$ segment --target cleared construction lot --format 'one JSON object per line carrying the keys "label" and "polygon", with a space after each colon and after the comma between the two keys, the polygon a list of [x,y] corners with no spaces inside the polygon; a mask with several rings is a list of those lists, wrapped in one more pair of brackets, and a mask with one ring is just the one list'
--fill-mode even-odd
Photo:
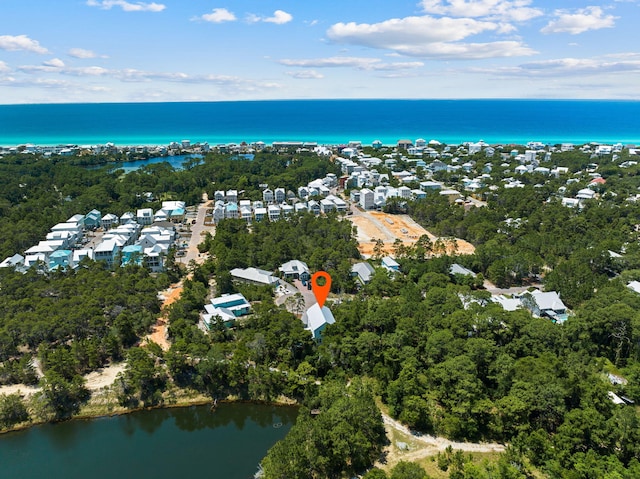
{"label": "cleared construction lot", "polygon": [[[412,246],[422,235],[427,235],[432,242],[438,241],[437,237],[418,224],[407,215],[395,215],[379,212],[362,211],[354,208],[353,213],[348,218],[357,228],[357,238],[360,252],[365,258],[373,256],[373,250],[377,240],[381,240],[384,244],[383,251],[387,254],[394,254],[394,242],[399,239],[406,246]],[[459,254],[473,254],[475,250],[474,246],[464,240],[455,238],[455,251]],[[454,248],[452,238],[441,238],[448,246],[447,253],[454,253]]]}

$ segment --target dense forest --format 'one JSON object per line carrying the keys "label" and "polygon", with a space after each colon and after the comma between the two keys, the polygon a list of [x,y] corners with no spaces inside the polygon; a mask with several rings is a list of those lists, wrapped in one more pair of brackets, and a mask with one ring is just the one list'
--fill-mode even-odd
{"label": "dense forest", "polygon": [[[425,478],[427,474],[416,464],[401,462],[387,472],[371,467],[382,453],[386,440],[377,401],[411,430],[466,441],[490,440],[508,444],[507,451],[494,462],[475,463],[453,450],[437,455],[437,466],[452,478],[640,478],[640,424],[635,406],[613,404],[608,392],[639,400],[640,390],[640,296],[626,288],[627,281],[640,278],[637,241],[638,206],[624,199],[637,188],[634,169],[627,171],[602,161],[610,193],[578,210],[564,207],[554,193],[565,180],[532,178],[522,188],[481,190],[486,207],[466,209],[437,195],[389,208],[402,208],[436,235],[464,237],[478,248],[472,256],[441,256],[427,240],[397,250],[401,273],[394,276],[379,268],[368,286],[356,287],[349,268],[359,257],[350,222],[340,218],[303,215],[275,223],[258,223],[249,228],[242,221],[226,220],[199,247],[212,258],[201,265],[190,265],[181,298],[169,308],[171,349],[137,344],[159,312],[156,292],[169,282],[167,274],[154,277],[138,266],[110,270],[88,262],[77,270],[52,273],[0,271],[0,383],[35,383],[34,358],[44,370],[41,410],[28,409],[17,396],[0,396],[0,427],[9,427],[36,413],[49,418],[69,417],[87,397],[81,374],[124,357],[128,366],[116,385],[119,404],[126,407],[162,405],[175,387],[194,390],[216,399],[230,397],[270,401],[285,397],[301,404],[300,417],[288,436],[264,457],[265,478],[349,477],[362,473],[367,478]],[[211,155],[202,163],[177,172],[162,163],[123,176],[122,171],[94,170],[26,155],[6,158],[1,162],[0,250],[8,256],[38,241],[54,222],[93,208],[120,213],[137,207],[148,190],[158,199],[171,197],[197,203],[203,190],[244,189],[248,197],[258,197],[261,183],[292,189],[336,169],[330,161],[312,156],[269,153],[250,162]],[[337,322],[326,329],[321,342],[314,342],[298,317],[275,303],[272,289],[233,285],[227,272],[234,267],[256,266],[273,271],[289,259],[305,260],[312,269],[326,269],[334,278],[331,308]],[[547,290],[556,290],[573,311],[568,321],[560,325],[522,310],[505,312],[478,283],[448,274],[454,261],[467,266],[500,286],[542,283]],[[198,327],[199,313],[213,289],[217,292],[243,291],[252,301],[253,314],[230,325],[216,323],[207,331]],[[577,172],[590,160],[567,155],[566,166]],[[609,374],[626,379],[612,385]]]}

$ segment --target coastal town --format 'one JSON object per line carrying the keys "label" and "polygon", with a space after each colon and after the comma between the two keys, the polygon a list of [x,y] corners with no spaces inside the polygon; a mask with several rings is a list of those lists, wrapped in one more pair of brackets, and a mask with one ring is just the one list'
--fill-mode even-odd
{"label": "coastal town", "polygon": [[[361,308],[399,307],[410,300],[422,320],[455,313],[469,321],[459,340],[492,337],[493,347],[519,320],[561,337],[584,324],[585,304],[608,284],[620,284],[627,302],[640,295],[640,276],[634,272],[638,223],[627,215],[624,242],[612,235],[595,250],[586,247],[599,287],[573,287],[574,269],[555,280],[567,259],[550,266],[558,253],[548,241],[540,242],[538,257],[527,252],[534,242],[517,239],[538,229],[532,223],[536,207],[565,220],[569,231],[578,231],[597,208],[634,209],[640,196],[634,182],[640,149],[624,144],[561,144],[491,145],[481,141],[450,145],[434,140],[400,140],[394,145],[353,141],[340,145],[320,145],[314,142],[245,143],[210,146],[185,140],[162,147],[77,146],[43,147],[27,145],[0,149],[2,160],[20,158],[62,168],[77,168],[89,175],[112,175],[113,185],[137,182],[144,186],[125,187],[134,208],[119,203],[99,204],[49,225],[42,239],[10,252],[0,263],[0,275],[17,274],[51,282],[86,274],[147,275],[162,287],[147,291],[165,304],[152,317],[140,311],[131,314],[145,318],[136,335],[121,325],[107,333],[132,348],[123,362],[104,355],[102,372],[77,368],[64,374],[92,377],[89,405],[104,404],[111,411],[127,411],[128,405],[160,405],[169,400],[164,386],[143,386],[158,391],[150,397],[134,382],[142,360],[164,384],[186,384],[179,397],[186,403],[238,396],[262,400],[303,398],[307,388],[319,386],[333,368],[322,361],[325,356],[345,371],[364,371],[387,388],[379,400],[390,402],[383,415],[387,436],[396,438],[384,452],[397,461],[412,455],[444,454],[446,447],[421,440],[418,431],[435,431],[452,438],[473,438],[464,425],[452,430],[430,413],[410,417],[413,401],[427,412],[430,406],[422,396],[390,394],[398,383],[363,363],[359,367],[333,348],[346,348],[342,335],[360,335],[375,343],[388,326],[365,325],[362,333],[354,320]],[[633,374],[616,369],[629,354],[630,330],[615,322],[608,366],[599,369],[607,402],[620,407],[634,406]],[[30,403],[45,393],[53,366],[49,354],[20,352],[10,339],[14,353],[4,359],[5,368],[19,357],[28,358],[29,384],[18,373],[0,384],[0,392]],[[335,278],[326,306],[320,308],[311,290],[312,273],[325,269]],[[208,360],[192,341],[210,343],[225,371],[215,379],[202,369]],[[438,333],[434,326],[427,326],[420,343],[408,342],[412,351],[431,343]],[[174,185],[190,174],[201,182],[197,194]],[[469,450],[503,451],[503,444],[489,442]],[[181,377],[187,372],[207,385],[204,389]],[[106,324],[123,312],[128,306],[118,306],[115,313],[105,313]],[[149,179],[173,178],[162,191]],[[28,178],[11,189],[28,195]],[[379,313],[377,321],[385,325],[396,313]],[[358,345],[360,358],[372,354],[368,347]],[[57,300],[59,292],[43,292],[40,297]],[[128,171],[124,159],[143,163]],[[395,375],[412,366],[406,357]],[[561,224],[540,222],[541,231]],[[250,177],[234,171],[256,169]],[[231,354],[217,348],[242,347]],[[284,328],[288,333],[274,335],[272,328]],[[75,204],[71,194],[61,204]],[[84,325],[74,326],[84,336]],[[449,404],[446,394],[439,403]],[[495,325],[492,316],[503,318]]]}

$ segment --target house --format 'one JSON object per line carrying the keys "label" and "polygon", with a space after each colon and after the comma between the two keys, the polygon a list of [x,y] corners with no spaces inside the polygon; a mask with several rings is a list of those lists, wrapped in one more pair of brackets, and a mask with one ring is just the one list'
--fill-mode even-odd
{"label": "house", "polygon": [[256,207],[254,211],[255,220],[258,221],[262,221],[267,215],[267,208],[261,207]]}
{"label": "house", "polygon": [[568,317],[566,307],[560,298],[557,292],[553,291],[549,292],[544,292],[537,290],[530,293],[525,293],[522,297],[521,301],[524,307],[530,310],[535,315],[541,317],[548,317],[556,322],[563,323]]}
{"label": "house", "polygon": [[449,270],[449,274],[453,275],[457,275],[470,276],[475,277],[476,275],[474,272],[460,265],[460,264],[455,263],[450,266]]}
{"label": "house", "polygon": [[292,260],[281,265],[278,270],[283,273],[284,277],[288,279],[299,279],[302,281],[308,281],[310,277],[309,269],[306,263],[298,260]]}
{"label": "house", "polygon": [[320,201],[320,207],[321,211],[323,214],[327,214],[335,209],[335,203],[329,199],[325,198],[321,200]]}
{"label": "house", "polygon": [[374,192],[367,188],[363,188],[360,192],[360,205],[363,209],[367,210],[375,208]]}
{"label": "house", "polygon": [[226,201],[229,202],[237,203],[238,199],[238,194],[237,190],[228,190],[226,193]]}
{"label": "house", "polygon": [[102,261],[106,262],[109,267],[111,267],[119,250],[117,243],[113,240],[106,240],[108,241],[103,241],[99,244],[98,244],[94,250],[94,259],[97,261]]}
{"label": "house", "polygon": [[122,250],[122,266],[132,263],[134,263],[138,265],[142,265],[143,255],[143,247],[140,245],[127,245]]}
{"label": "house", "polygon": [[280,205],[281,212],[281,216],[287,218],[285,217],[289,217],[293,214],[294,210],[294,207],[288,204],[284,203]]}
{"label": "house", "polygon": [[239,268],[235,268],[230,271],[232,278],[237,281],[251,284],[275,286],[279,285],[279,279],[275,277],[268,271],[263,270],[256,268],[250,267],[245,269]]}
{"label": "house", "polygon": [[246,298],[240,293],[234,294],[226,294],[216,298],[211,299],[210,303],[213,308],[225,308],[233,312],[234,316],[238,317],[250,313],[250,305]]}
{"label": "house", "polygon": [[375,271],[373,267],[367,262],[361,262],[353,265],[351,269],[352,276],[356,278],[363,286],[369,283]]}
{"label": "house", "polygon": [[251,223],[252,217],[252,212],[251,207],[247,206],[241,206],[240,209],[240,217],[248,223]]}
{"label": "house", "polygon": [[115,225],[118,224],[119,220],[117,215],[109,213],[103,217],[102,216],[101,225],[103,229],[107,230],[111,228]]}
{"label": "house", "polygon": [[303,314],[302,319],[306,330],[310,331],[314,340],[319,341],[321,340],[321,335],[327,325],[335,323],[335,319],[332,313],[328,307],[324,306],[321,309],[318,303],[317,303],[312,306]]}
{"label": "house", "polygon": [[73,267],[73,252],[70,250],[65,250],[61,249],[52,253],[49,257],[49,263],[48,265],[50,270],[54,270],[59,268],[63,269],[69,267]]}
{"label": "house", "polygon": [[274,190],[274,194],[275,202],[279,204],[285,201],[286,197],[286,192],[284,188],[277,188]]}
{"label": "house", "polygon": [[74,215],[66,221],[66,223],[75,225],[77,229],[81,230],[85,228],[85,216],[80,214],[75,214],[77,215]]}
{"label": "house", "polygon": [[225,218],[237,219],[240,217],[240,213],[237,202],[228,202],[225,207]]}
{"label": "house", "polygon": [[102,218],[100,211],[93,209],[84,217],[84,227],[88,229],[95,229],[101,226],[101,222]]}
{"label": "house", "polygon": [[579,190],[576,196],[576,198],[581,199],[592,199],[596,196],[596,192],[591,189],[587,188],[586,188]]}
{"label": "house", "polygon": [[627,287],[633,291],[640,294],[640,282],[636,281],[632,281],[626,285],[628,286]]}
{"label": "house", "polygon": [[401,271],[400,270],[400,265],[393,258],[389,256],[386,256],[382,258],[381,263],[382,267],[393,273]]}
{"label": "house", "polygon": [[268,215],[268,217],[270,221],[276,221],[280,219],[280,215],[281,211],[279,206],[277,205],[269,205],[267,209]]}
{"label": "house", "polygon": [[226,294],[211,300],[210,304],[205,305],[205,314],[203,314],[203,320],[206,326],[210,327],[213,318],[218,317],[224,322],[232,321],[239,317],[250,313],[250,304],[242,294],[239,293],[235,294]]}
{"label": "house", "polygon": [[320,203],[314,200],[310,200],[307,204],[308,211],[312,213],[317,216],[320,214],[321,210]]}
{"label": "house", "polygon": [[143,225],[151,225],[154,220],[153,210],[150,208],[145,208],[141,209],[138,209],[136,215],[136,220],[138,224]]}
{"label": "house", "polygon": [[267,188],[263,191],[262,195],[264,203],[269,204],[273,203],[274,201],[274,195],[273,191]]}
{"label": "house", "polygon": [[73,264],[77,267],[81,261],[87,258],[90,260],[94,260],[94,250],[92,249],[80,249],[78,250],[74,250],[73,253]]}
{"label": "house", "polygon": [[129,224],[135,222],[136,218],[135,215],[131,212],[125,212],[120,218],[120,224],[124,225]]}
{"label": "house", "polygon": [[516,297],[510,298],[504,295],[492,295],[491,298],[492,301],[498,304],[500,304],[505,311],[515,311],[523,306],[522,305],[520,299]]}
{"label": "house", "polygon": [[220,201],[221,202],[216,202],[212,212],[212,221],[215,225],[219,224],[219,222],[225,218],[225,208],[224,203]]}
{"label": "house", "polygon": [[156,244],[156,245],[143,249],[144,256],[143,257],[144,261],[144,265],[152,272],[160,272],[164,270],[164,256],[166,252],[161,245]]}
{"label": "house", "polygon": [[450,203],[454,203],[456,200],[461,198],[463,196],[456,190],[450,189],[440,190],[439,194],[443,196],[447,197]]}
{"label": "house", "polygon": [[25,259],[22,255],[18,254],[14,254],[13,256],[7,258],[0,263],[0,268],[5,268],[12,267],[19,271],[24,271],[24,265]]}

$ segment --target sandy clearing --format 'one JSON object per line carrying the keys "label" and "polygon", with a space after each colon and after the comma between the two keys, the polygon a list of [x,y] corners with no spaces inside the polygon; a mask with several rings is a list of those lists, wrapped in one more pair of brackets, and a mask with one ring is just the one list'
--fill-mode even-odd
{"label": "sandy clearing", "polygon": [[[92,393],[113,384],[118,374],[126,369],[126,363],[121,363],[115,363],[108,366],[97,371],[94,371],[84,376],[86,382],[86,386]],[[14,385],[0,386],[0,394],[14,394],[19,393],[25,396],[30,396],[42,389],[37,386],[30,386],[23,384],[16,384]]]}
{"label": "sandy clearing", "polygon": [[169,350],[171,344],[168,339],[168,307],[180,298],[183,290],[182,283],[180,282],[171,286],[166,290],[159,294],[159,296],[163,302],[161,315],[157,320],[156,324],[152,328],[152,332],[143,339],[141,343],[142,345],[146,344],[150,341],[154,342],[160,346],[165,351]]}
{"label": "sandy clearing", "polygon": [[114,363],[98,371],[91,372],[85,376],[86,382],[86,387],[91,391],[96,391],[113,384],[118,374],[124,371],[126,367],[126,363],[122,362],[123,363]]}
{"label": "sandy clearing", "polygon": [[[418,224],[409,215],[394,215],[381,212],[366,212],[358,211],[348,219],[358,228],[356,238],[359,244],[359,251],[366,258],[372,256],[375,245],[375,240],[383,240],[383,250],[384,254],[394,254],[394,242],[399,239],[406,246],[412,246],[421,236],[426,235],[432,243],[440,239]],[[445,243],[447,254],[473,254],[476,249],[473,245],[464,240],[455,238],[439,238]]]}

